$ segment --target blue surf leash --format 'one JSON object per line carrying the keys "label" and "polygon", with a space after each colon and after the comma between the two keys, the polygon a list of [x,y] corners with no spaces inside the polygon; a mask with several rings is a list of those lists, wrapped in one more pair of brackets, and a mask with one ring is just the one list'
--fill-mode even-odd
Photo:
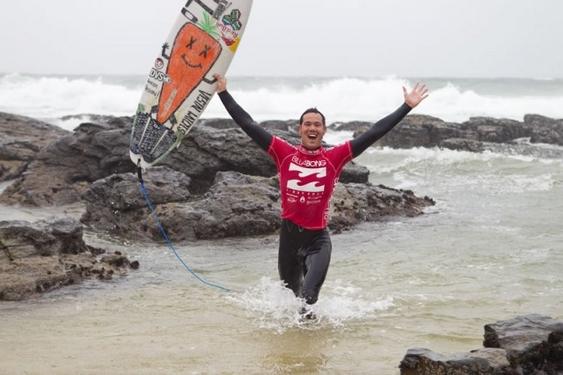
{"label": "blue surf leash", "polygon": [[140,189],[150,211],[154,221],[159,229],[161,235],[165,242],[167,246],[187,271],[200,282],[210,287],[218,289],[224,292],[231,292],[233,291],[218,284],[213,283],[206,280],[202,277],[197,274],[183,259],[179,254],[169,237],[160,220],[157,214],[153,204],[146,189],[144,185],[144,181],[142,175],[142,169],[140,165],[140,159],[137,168],[137,173],[140,185]]}

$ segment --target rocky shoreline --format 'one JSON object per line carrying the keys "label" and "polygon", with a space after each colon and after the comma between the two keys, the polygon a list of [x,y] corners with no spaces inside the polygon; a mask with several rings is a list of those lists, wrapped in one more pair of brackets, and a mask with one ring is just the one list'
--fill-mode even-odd
{"label": "rocky shoreline", "polygon": [[[86,207],[79,224],[89,231],[106,234],[123,239],[160,241],[160,234],[147,209],[128,152],[131,117],[89,116],[90,121],[80,125],[72,132],[26,117],[0,113],[0,182],[13,181],[0,195],[0,205],[48,208],[80,203]],[[273,234],[279,229],[279,193],[275,166],[268,156],[230,119],[206,119],[199,122],[179,148],[158,167],[145,172],[146,188],[156,208],[157,214],[172,238],[176,241]],[[531,143],[563,145],[563,121],[535,115],[526,115],[523,122],[502,119],[474,118],[461,124],[445,122],[431,116],[410,115],[374,146],[403,147],[442,147],[477,152],[487,149],[488,145],[517,145],[524,137]],[[417,197],[414,192],[369,184],[368,169],[352,162],[344,170],[332,201],[330,231],[339,232],[362,222],[384,220],[391,217],[413,217],[422,214],[425,208],[435,203],[430,197]],[[299,143],[296,120],[283,121],[265,121],[260,124],[273,133],[295,143]],[[372,124],[360,122],[330,124],[332,130],[363,131]],[[9,257],[4,257],[4,262],[15,262]],[[7,242],[0,236],[5,249]]]}
{"label": "rocky shoreline", "polygon": [[32,223],[21,221],[0,221],[0,300],[21,300],[29,297],[37,293],[42,293],[68,285],[77,283],[87,278],[96,277],[102,280],[111,280],[114,275],[125,275],[129,269],[139,269],[139,262],[129,260],[126,255],[119,252],[107,255],[105,250],[93,247],[86,244],[83,239],[83,228],[78,221],[71,219],[61,219],[51,222],[40,221]]}
{"label": "rocky shoreline", "polygon": [[[0,221],[0,300],[17,301],[91,278],[107,280],[139,268],[140,264],[121,252],[113,252],[88,245],[84,239],[84,231],[137,241],[161,241],[160,234],[151,217],[139,188],[134,166],[128,156],[130,117],[94,116],[71,132],[30,118],[0,113],[0,181],[11,184],[0,193],[0,206],[49,208],[80,204],[83,210],[80,220],[68,218],[29,222],[12,220]],[[274,164],[230,119],[201,120],[180,148],[161,165],[145,172],[145,184],[160,219],[174,241],[194,240],[272,234],[279,229],[279,189]],[[411,348],[400,364],[401,374],[563,374],[563,323],[542,315],[527,315],[485,326],[484,347],[467,353],[440,354],[424,348]],[[399,148],[432,147],[478,152],[501,146],[518,149],[525,138],[525,148],[551,144],[555,156],[562,157],[563,121],[535,115],[527,115],[522,122],[498,119],[474,118],[462,124],[448,123],[429,116],[411,115],[376,145]],[[418,197],[414,192],[369,184],[368,168],[352,163],[345,170],[333,197],[330,230],[338,233],[362,222],[385,220],[394,217],[413,217],[423,214],[424,209],[435,203],[430,197]],[[263,121],[270,132],[297,143],[296,121]],[[332,130],[364,131],[371,123],[352,122],[331,124]]]}
{"label": "rocky shoreline", "polygon": [[[529,139],[530,144],[546,144],[563,146],[563,119],[556,119],[534,114],[524,115],[523,121],[485,117],[473,117],[462,123],[446,122],[438,118],[426,115],[409,115],[396,127],[384,137],[377,142],[375,146],[385,146],[395,148],[430,147],[439,147],[456,150],[461,150],[473,152],[482,152],[491,144],[517,144],[520,139]],[[353,131],[355,135],[365,131],[370,127],[372,123],[355,121],[344,123],[335,123],[331,125],[331,129]]]}
{"label": "rocky shoreline", "polygon": [[516,317],[512,319],[485,325],[483,347],[466,353],[450,354],[446,355],[437,353],[425,348],[410,348],[400,364],[401,375],[528,375],[558,375],[563,374],[563,321],[558,321],[550,317],[537,314]]}
{"label": "rocky shoreline", "polygon": [[[161,241],[160,233],[139,190],[135,167],[129,158],[129,137],[132,117],[89,116],[90,122],[82,123],[72,132],[26,117],[0,113],[0,182],[12,182],[0,194],[0,205],[15,207],[22,206],[43,208],[62,207],[78,203],[86,207],[79,223],[71,224],[95,233],[107,234],[120,239]],[[201,120],[178,150],[170,155],[161,165],[145,172],[145,186],[160,219],[174,241],[206,239],[210,240],[228,237],[273,234],[280,228],[279,192],[275,166],[268,156],[245,135],[231,119]],[[2,266],[6,271],[0,282],[0,299],[20,299],[31,295],[33,290],[41,292],[74,282],[97,272],[97,252],[88,250],[87,245],[73,245],[82,259],[70,261],[66,251],[50,250],[51,261],[46,262],[40,245],[33,243],[25,245],[30,251],[21,253],[11,248],[21,246],[13,237],[9,242],[0,234],[4,254]],[[375,221],[397,216],[414,217],[423,213],[424,208],[434,204],[432,198],[416,196],[413,192],[372,185],[368,182],[369,170],[352,162],[343,171],[333,199],[330,230],[338,233],[364,221]],[[299,142],[296,130],[297,121],[268,121],[261,124],[275,134],[295,143]],[[53,235],[47,227],[58,224],[58,220],[39,224],[10,221],[2,223],[7,228],[26,228],[27,232],[42,233],[43,237]],[[16,273],[34,276],[36,280],[18,284]],[[78,278],[71,270],[80,269]],[[22,234],[23,243],[29,240]]]}

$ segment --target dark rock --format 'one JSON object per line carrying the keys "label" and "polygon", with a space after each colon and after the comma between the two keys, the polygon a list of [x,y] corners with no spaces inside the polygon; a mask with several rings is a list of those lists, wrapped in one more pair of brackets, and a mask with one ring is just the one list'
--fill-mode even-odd
{"label": "dark rock", "polygon": [[5,249],[10,255],[10,259],[13,260],[24,258],[31,256],[50,256],[61,253],[74,254],[85,252],[88,248],[82,239],[83,234],[81,225],[77,222],[71,219],[62,219],[51,223],[43,222],[32,223],[21,221],[0,222],[0,240]]}
{"label": "dark rock", "polygon": [[[129,173],[125,174],[113,175],[93,183],[83,196],[86,206],[86,211],[80,221],[93,228],[112,234],[121,235],[120,229],[124,222],[132,213],[135,218],[139,215],[139,211],[144,212],[148,206],[140,189],[140,185],[136,175]],[[147,170],[144,176],[144,183],[145,189],[153,204],[159,204],[188,201],[191,197],[189,189],[191,181],[189,177],[184,174],[165,167],[156,167]]]}
{"label": "dark rock", "polygon": [[6,189],[0,197],[1,202],[9,204],[19,204],[39,206],[60,205],[74,203],[80,201],[80,197],[91,182],[115,173],[122,173],[134,170],[134,166],[128,159],[128,125],[121,119],[117,119],[113,122],[101,124],[85,123],[77,127],[73,134],[62,137],[41,150],[36,159],[29,165],[25,174],[12,185]]}
{"label": "dark rock", "polygon": [[104,263],[110,266],[109,270],[112,271],[118,270],[123,271],[127,268],[135,269],[136,271],[140,266],[138,261],[131,262],[127,257],[127,256],[121,253],[116,251],[111,255],[103,256],[100,260],[101,263]]}
{"label": "dark rock", "polygon": [[375,124],[373,122],[361,121],[351,121],[349,122],[337,122],[333,123],[328,126],[329,129],[337,131],[345,131],[364,132]]}
{"label": "dark rock", "polygon": [[[474,117],[467,121],[460,124],[456,123],[449,123],[434,117],[423,115],[408,115],[390,132],[377,142],[374,146],[384,146],[396,148],[429,147],[442,147],[475,152],[479,152],[491,146],[481,145],[481,143],[510,143],[521,138],[529,138],[532,143],[544,143],[556,145],[563,145],[563,120],[552,119],[538,115],[526,115],[523,122],[507,119],[498,119],[487,117]],[[374,124],[367,122],[354,121],[346,123],[335,123],[330,126],[336,130],[353,130],[356,137],[370,128]]]}
{"label": "dark rock", "polygon": [[216,118],[214,119],[202,119],[198,120],[196,126],[200,126],[212,128],[217,129],[230,129],[239,128],[235,121],[231,119]]}
{"label": "dark rock", "polygon": [[261,149],[240,129],[215,129],[195,126],[176,152],[170,154],[163,164],[189,175],[193,180],[195,192],[204,193],[211,185],[217,172],[229,170],[251,175],[270,177],[276,174],[275,166],[266,153]]}
{"label": "dark rock", "polygon": [[506,349],[509,360],[513,367],[527,373],[534,373],[534,371],[542,370],[547,374],[558,374],[558,371],[563,372],[563,355],[561,355],[563,347],[563,321],[557,321],[547,316],[536,314],[530,314],[512,319],[485,325],[485,338],[483,343],[484,347],[493,347]]}
{"label": "dark rock", "polygon": [[[435,117],[424,115],[408,115],[393,130],[388,133],[375,144],[377,146],[384,146],[396,148],[429,147],[439,146],[442,140],[450,138],[468,138],[464,135],[466,131],[458,124],[449,124]],[[354,136],[358,135],[357,131]]]}
{"label": "dark rock", "polygon": [[125,256],[118,254],[114,254],[112,255],[108,255],[101,258],[100,260],[102,263],[106,263],[110,265],[118,267],[122,267],[126,265],[129,265],[129,261]]}
{"label": "dark rock", "polygon": [[269,120],[267,121],[263,121],[258,124],[266,129],[273,130],[277,130],[285,132],[288,132],[293,135],[298,135],[299,120],[285,120],[287,121],[279,120]]}
{"label": "dark rock", "polygon": [[[91,183],[111,175],[135,171],[135,167],[129,158],[129,132],[132,118],[124,117],[116,118],[109,116],[98,117],[99,123],[83,123],[76,128],[73,134],[60,138],[39,152],[37,159],[30,164],[25,174],[0,195],[0,202],[8,204],[18,204],[38,206],[63,205],[80,201],[82,195]],[[277,174],[275,166],[268,155],[262,150],[239,128],[216,129],[204,125],[218,120],[205,120],[190,132],[179,149],[169,155],[161,164],[192,177],[192,193],[204,193],[211,185],[217,172],[229,170],[251,175],[270,177]],[[350,164],[344,170],[343,181],[363,182],[367,180],[368,172],[366,168]],[[299,139],[289,133],[274,129],[272,133],[286,138],[297,143]]]}
{"label": "dark rock", "polygon": [[462,127],[471,131],[469,134],[474,134],[474,140],[485,142],[503,143],[512,141],[512,140],[529,136],[529,130],[525,129],[522,123],[514,120],[504,119],[498,119],[487,117],[472,117],[470,120],[461,124]]}
{"label": "dark rock", "polygon": [[506,356],[506,352],[502,349],[481,349],[465,353],[460,353],[449,355],[444,355],[436,353],[424,348],[409,349],[399,366],[401,370],[401,375],[509,375],[516,374],[511,368]]}
{"label": "dark rock", "polygon": [[554,144],[563,146],[563,119],[558,120],[539,115],[528,114],[524,116],[524,122],[525,126],[532,129],[530,139],[532,143],[541,143]]}
{"label": "dark rock", "polygon": [[452,355],[441,355],[426,349],[417,348],[408,350],[400,365],[402,375],[466,374],[539,375],[563,375],[563,322],[555,320],[549,317],[536,314],[531,314],[508,320],[485,325],[484,348],[465,353],[460,353]]}
{"label": "dark rock", "polygon": [[[280,211],[278,201],[279,197],[277,179],[244,175],[236,172],[219,172],[210,190],[201,199],[179,205],[172,205],[168,204],[161,207],[160,215],[164,225],[176,238],[185,239],[211,239],[235,236],[260,235],[274,232],[279,226],[279,219]],[[153,239],[160,235],[153,229],[152,233]]]}
{"label": "dark rock", "polygon": [[329,228],[337,233],[360,223],[378,221],[387,218],[402,216],[412,217],[417,216],[422,214],[424,208],[435,204],[433,200],[427,197],[422,198],[415,196],[413,191],[392,189],[382,185],[376,186],[369,184],[350,183],[337,185],[332,200]]}
{"label": "dark rock", "polygon": [[[20,221],[0,222],[0,300],[19,300],[60,287],[78,282],[95,273],[98,262],[95,255],[105,252],[87,245],[84,241],[82,235],[82,228],[79,223],[71,219],[63,219],[52,222],[41,222],[31,223]],[[114,264],[107,269],[116,269],[120,268]]]}
{"label": "dark rock", "polygon": [[69,133],[68,132],[55,126],[29,118],[0,112],[0,182],[12,179],[18,177],[24,172],[28,165],[37,155],[42,148],[57,139]]}
{"label": "dark rock", "polygon": [[[113,175],[97,181],[92,184],[83,198],[86,202],[107,205],[110,209],[125,210],[144,207],[146,206],[145,199],[140,190],[140,185],[136,174],[131,173]],[[154,167],[145,172],[143,177],[145,189],[150,193],[151,199],[155,204],[186,201],[190,198],[190,190],[191,179],[184,174],[173,170],[167,167]]]}
{"label": "dark rock", "polygon": [[452,138],[444,140],[440,143],[440,147],[453,150],[460,151],[478,152],[482,152],[487,148],[483,142],[473,140],[456,138]]}
{"label": "dark rock", "polygon": [[[271,233],[276,230],[279,224],[279,196],[277,182],[274,178],[267,178],[243,175],[236,172],[218,172],[211,188],[206,194],[189,201],[185,198],[178,200],[175,196],[164,194],[157,189],[147,186],[151,201],[158,202],[157,208],[159,219],[172,237],[176,240],[206,238],[220,238],[230,236]],[[81,221],[97,230],[105,231],[117,236],[160,239],[161,235],[146,206],[135,205],[119,208],[110,208],[89,191],[87,209]],[[138,183],[130,176],[115,176],[112,178],[99,181],[95,184],[98,191],[111,191],[115,180],[119,177],[125,183],[134,185]]]}
{"label": "dark rock", "polygon": [[364,166],[351,162],[344,167],[340,176],[339,181],[343,183],[367,183],[369,180],[369,170]]}
{"label": "dark rock", "polygon": [[[218,172],[210,190],[201,197],[194,197],[190,200],[176,200],[170,195],[160,194],[157,189],[149,192],[158,203],[157,210],[160,220],[172,238],[177,241],[188,239],[213,239],[225,237],[269,234],[276,231],[280,224],[279,189],[277,179],[244,175],[237,172]],[[353,184],[342,184],[336,189],[333,199],[331,229],[335,231],[341,231],[364,221],[375,221],[391,216],[413,216],[421,214],[423,208],[433,204],[432,199],[416,197],[412,192],[372,186],[368,184]],[[93,193],[89,192],[85,195],[87,200],[87,210],[81,221],[97,230],[101,230],[120,237],[160,239],[161,234],[146,208],[140,207],[140,203],[109,207],[100,198],[110,193]],[[91,190],[112,192],[115,188],[113,182],[133,185],[137,184],[132,175],[128,176],[118,175],[95,183]],[[123,188],[122,191],[128,191],[134,188]]]}

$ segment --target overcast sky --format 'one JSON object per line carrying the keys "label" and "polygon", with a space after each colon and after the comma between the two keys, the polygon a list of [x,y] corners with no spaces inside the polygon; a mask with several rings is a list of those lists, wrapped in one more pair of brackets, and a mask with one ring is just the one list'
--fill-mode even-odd
{"label": "overcast sky", "polygon": [[[244,37],[229,74],[250,76],[255,75],[381,76],[394,75],[405,77],[502,77],[563,78],[563,0],[340,0],[254,0],[253,11]],[[82,74],[147,74],[184,1],[179,0],[23,0],[5,2],[0,13],[0,72]]]}

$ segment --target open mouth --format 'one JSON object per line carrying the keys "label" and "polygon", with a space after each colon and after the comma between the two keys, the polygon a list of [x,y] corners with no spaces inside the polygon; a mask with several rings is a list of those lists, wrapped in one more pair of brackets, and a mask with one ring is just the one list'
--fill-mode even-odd
{"label": "open mouth", "polygon": [[315,133],[311,133],[307,135],[307,138],[310,140],[314,140],[318,139],[318,134]]}
{"label": "open mouth", "polygon": [[202,68],[202,64],[201,63],[196,65],[191,64],[187,58],[186,54],[182,54],[181,57],[182,61],[189,67],[194,68]]}

